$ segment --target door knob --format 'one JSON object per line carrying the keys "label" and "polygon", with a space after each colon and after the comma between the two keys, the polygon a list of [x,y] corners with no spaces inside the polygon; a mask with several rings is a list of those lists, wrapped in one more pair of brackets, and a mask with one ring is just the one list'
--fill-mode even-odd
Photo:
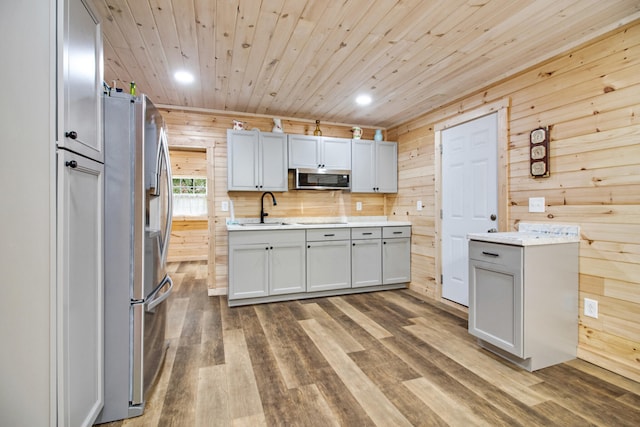
{"label": "door knob", "polygon": [[71,139],[77,139],[78,135],[76,131],[65,132],[65,136]]}
{"label": "door knob", "polygon": [[497,229],[496,228],[492,228],[488,230],[488,233],[496,233],[497,231]]}
{"label": "door knob", "polygon": [[497,217],[496,214],[491,214],[490,217],[491,220],[494,221],[498,218]]}

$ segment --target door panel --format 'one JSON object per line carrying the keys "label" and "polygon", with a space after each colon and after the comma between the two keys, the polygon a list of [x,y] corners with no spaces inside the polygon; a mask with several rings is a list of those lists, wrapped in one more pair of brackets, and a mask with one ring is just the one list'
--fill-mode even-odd
{"label": "door panel", "polygon": [[104,329],[103,294],[103,256],[102,247],[103,225],[103,165],[74,154],[60,150],[58,154],[58,212],[59,272],[57,293],[59,318],[57,327],[58,353],[58,383],[60,400],[59,415],[60,425],[92,425],[104,403],[103,382],[104,358],[103,349]]}
{"label": "door panel", "polygon": [[498,214],[497,193],[497,112],[444,130],[442,135],[442,297],[468,306],[468,247],[466,237],[470,232],[486,232],[497,227]]}
{"label": "door panel", "polygon": [[305,277],[305,247],[304,243],[281,243],[273,246],[270,250],[270,262],[269,277],[270,295],[281,294],[304,292],[306,288]]}

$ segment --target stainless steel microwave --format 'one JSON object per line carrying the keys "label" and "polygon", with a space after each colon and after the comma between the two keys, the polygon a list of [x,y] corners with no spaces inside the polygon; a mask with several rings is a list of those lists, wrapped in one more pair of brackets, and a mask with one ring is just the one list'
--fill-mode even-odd
{"label": "stainless steel microwave", "polygon": [[329,190],[334,190],[338,189],[345,190],[350,190],[350,175],[351,171],[347,170],[312,169],[305,169],[301,168],[295,170],[295,189]]}

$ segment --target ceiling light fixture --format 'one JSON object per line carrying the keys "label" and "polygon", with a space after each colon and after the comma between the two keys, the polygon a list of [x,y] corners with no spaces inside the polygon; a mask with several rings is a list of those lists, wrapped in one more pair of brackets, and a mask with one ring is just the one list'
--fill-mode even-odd
{"label": "ceiling light fixture", "polygon": [[174,78],[175,78],[177,82],[184,84],[188,84],[193,82],[194,80],[194,76],[190,72],[184,71],[178,71],[174,74]]}
{"label": "ceiling light fixture", "polygon": [[356,102],[357,104],[363,106],[369,105],[372,101],[371,97],[368,95],[359,95],[358,97],[357,95]]}

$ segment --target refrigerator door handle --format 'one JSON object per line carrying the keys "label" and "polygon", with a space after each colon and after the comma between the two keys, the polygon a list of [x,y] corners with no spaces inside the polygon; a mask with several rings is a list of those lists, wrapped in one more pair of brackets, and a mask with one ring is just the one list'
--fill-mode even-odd
{"label": "refrigerator door handle", "polygon": [[164,126],[160,131],[160,143],[162,147],[162,155],[164,159],[166,167],[167,187],[167,208],[165,230],[165,234],[161,254],[162,265],[165,265],[167,256],[172,225],[173,203],[172,175],[171,170],[171,165],[169,155],[168,142]]}
{"label": "refrigerator door handle", "polygon": [[[148,300],[145,311],[151,312],[160,304],[168,298],[172,291],[173,287],[173,282],[171,278],[167,274],[162,282],[153,293],[149,295]],[[160,291],[165,288],[168,283],[169,287],[168,290],[158,297],[157,296]]]}
{"label": "refrigerator door handle", "polygon": [[144,401],[144,379],[143,364],[144,350],[143,346],[144,326],[144,313],[143,304],[132,304],[132,328],[130,362],[130,379],[131,377],[129,401],[133,405],[141,405]]}

